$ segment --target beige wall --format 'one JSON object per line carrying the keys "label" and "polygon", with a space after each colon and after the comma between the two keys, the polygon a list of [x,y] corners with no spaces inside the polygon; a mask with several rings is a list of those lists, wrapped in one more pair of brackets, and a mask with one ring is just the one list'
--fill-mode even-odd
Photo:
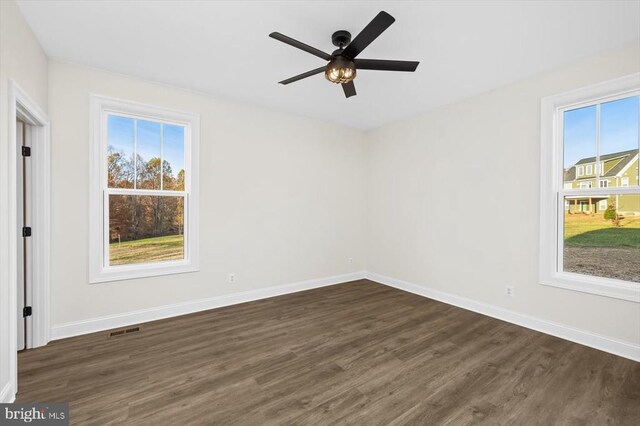
{"label": "beige wall", "polygon": [[[539,193],[540,169],[540,99],[544,97],[640,71],[640,48],[635,46],[606,53],[566,68],[538,76],[425,114],[388,125],[369,133],[368,243],[367,271],[387,276],[623,341],[640,344],[640,304],[546,286],[538,285]],[[515,286],[515,296],[505,297],[505,286]]]}
{"label": "beige wall", "polygon": [[14,142],[9,140],[9,126],[14,125],[8,118],[9,111],[8,88],[9,79],[15,80],[26,93],[45,111],[47,107],[47,59],[35,37],[26,23],[14,1],[0,1],[0,351],[0,393],[10,381],[9,372],[10,353],[8,344],[9,340],[9,287],[8,264],[9,260],[8,243],[8,195],[7,186],[9,177],[8,150],[9,144]]}
{"label": "beige wall", "polygon": [[[365,165],[365,140],[363,132],[309,119],[294,117],[265,109],[216,100],[211,97],[123,76],[67,64],[50,62],[50,118],[52,122],[52,326],[86,319],[337,275],[362,270],[364,265]],[[131,100],[201,114],[200,162],[200,271],[196,273],[88,285],[88,257],[89,93]],[[227,277],[230,272],[236,273],[236,284],[228,284]],[[354,265],[348,266],[349,257],[354,258]]]}

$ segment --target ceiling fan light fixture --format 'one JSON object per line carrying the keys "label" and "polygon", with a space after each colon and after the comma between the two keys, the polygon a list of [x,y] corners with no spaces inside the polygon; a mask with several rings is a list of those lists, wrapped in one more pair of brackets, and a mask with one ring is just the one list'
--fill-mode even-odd
{"label": "ceiling fan light fixture", "polygon": [[325,78],[331,82],[339,84],[343,84],[351,82],[356,76],[356,70],[354,62],[342,57],[337,57],[328,64],[325,71]]}

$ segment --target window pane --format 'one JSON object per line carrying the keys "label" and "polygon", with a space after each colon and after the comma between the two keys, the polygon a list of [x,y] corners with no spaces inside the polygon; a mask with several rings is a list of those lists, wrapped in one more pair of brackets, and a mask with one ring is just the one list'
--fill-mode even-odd
{"label": "window pane", "polygon": [[133,164],[134,152],[134,119],[112,115],[107,116],[108,154],[107,162],[108,178],[108,187],[113,188],[134,188],[134,168]]}
{"label": "window pane", "polygon": [[638,123],[639,119],[639,97],[632,97],[601,104],[600,147],[601,160],[604,164],[604,176],[612,178],[611,186],[638,186],[638,162],[637,158],[639,145]]}
{"label": "window pane", "polygon": [[144,189],[160,189],[160,169],[161,147],[161,123],[137,120],[136,147],[136,165],[137,188]]}
{"label": "window pane", "polygon": [[173,260],[180,260],[184,258],[184,197],[176,196],[109,195],[109,265],[135,264]]}
{"label": "window pane", "polygon": [[596,106],[590,106],[564,112],[563,118],[564,123],[563,136],[564,158],[564,175],[565,189],[571,189],[588,187],[588,183],[593,187],[597,187],[595,180],[596,131]]}
{"label": "window pane", "polygon": [[165,124],[163,128],[163,189],[168,190],[184,190],[184,180],[185,174],[184,167],[184,127]]}
{"label": "window pane", "polygon": [[612,278],[640,283],[640,194],[621,194],[619,195],[580,197],[565,196],[564,240],[564,271],[600,277]]}

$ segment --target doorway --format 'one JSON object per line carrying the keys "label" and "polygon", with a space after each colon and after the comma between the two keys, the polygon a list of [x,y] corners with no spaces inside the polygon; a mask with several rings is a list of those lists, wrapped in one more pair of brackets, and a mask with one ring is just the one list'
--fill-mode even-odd
{"label": "doorway", "polygon": [[8,277],[8,300],[0,302],[8,310],[9,326],[8,342],[0,348],[1,357],[8,359],[10,383],[9,394],[17,392],[17,351],[47,345],[50,333],[50,290],[49,286],[50,268],[50,138],[49,118],[14,80],[9,80],[8,88],[9,108],[9,139],[7,160],[8,178],[1,189],[8,194],[7,235],[8,257],[7,261]]}
{"label": "doorway", "polygon": [[32,193],[31,189],[32,175],[31,152],[30,142],[33,131],[31,126],[18,117],[16,121],[16,151],[17,155],[16,174],[16,217],[18,222],[17,251],[16,255],[17,263],[16,267],[17,277],[16,283],[17,305],[17,351],[33,347],[32,337],[32,296],[33,292],[32,285],[32,247],[31,240],[32,204],[31,199]]}

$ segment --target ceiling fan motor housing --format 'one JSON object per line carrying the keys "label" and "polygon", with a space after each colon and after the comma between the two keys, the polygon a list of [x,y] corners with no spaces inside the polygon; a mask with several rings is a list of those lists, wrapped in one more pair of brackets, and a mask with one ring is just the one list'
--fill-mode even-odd
{"label": "ceiling fan motor housing", "polygon": [[338,46],[336,47],[342,48],[346,46],[350,43],[351,39],[351,35],[348,31],[344,30],[341,30],[334,32],[332,36],[332,41],[333,45]]}

